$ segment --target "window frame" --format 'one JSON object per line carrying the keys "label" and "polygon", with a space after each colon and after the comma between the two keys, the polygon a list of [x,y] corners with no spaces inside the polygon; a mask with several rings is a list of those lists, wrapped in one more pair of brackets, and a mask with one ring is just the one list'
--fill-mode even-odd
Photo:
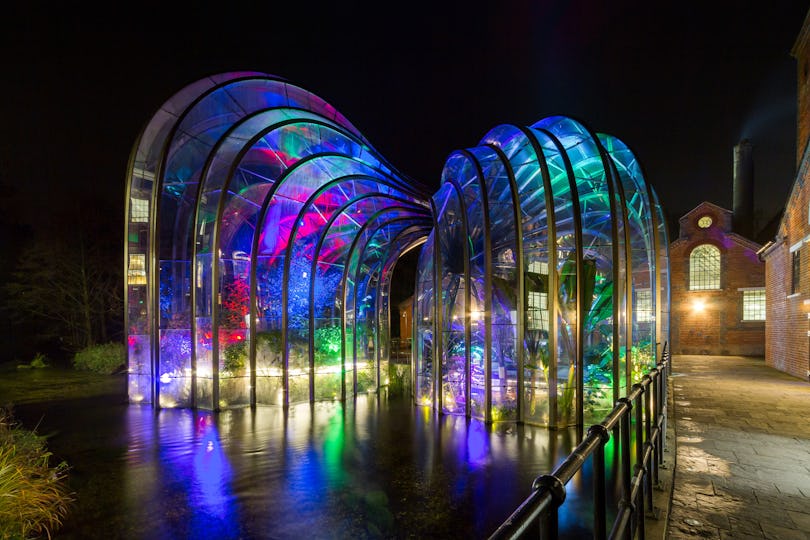
{"label": "window frame", "polygon": [[[767,317],[767,297],[765,287],[751,287],[738,289],[742,294],[740,306],[741,311],[740,316],[742,322],[765,322]],[[761,297],[761,307],[757,304],[760,304],[759,297],[757,300],[756,305],[752,308],[747,300],[756,293],[756,295]],[[745,314],[752,312],[752,311],[761,312],[761,318],[747,318]]]}
{"label": "window frame", "polygon": [[653,305],[652,288],[638,288],[635,289],[633,313],[634,313],[636,323],[651,323],[655,321],[655,315]]}
{"label": "window frame", "polygon": [[796,249],[791,252],[791,281],[790,294],[796,294],[800,292],[799,288],[801,272],[801,261],[800,250]]}
{"label": "window frame", "polygon": [[[709,243],[703,243],[694,247],[689,254],[689,264],[687,290],[694,291],[722,290],[722,252],[716,245]],[[703,252],[709,252],[705,255],[716,255],[716,270],[712,268],[707,268],[709,265],[714,266],[714,261],[704,261]],[[704,267],[698,268],[696,263],[699,263]]]}
{"label": "window frame", "polygon": [[130,199],[130,223],[149,223],[149,200],[132,197]]}

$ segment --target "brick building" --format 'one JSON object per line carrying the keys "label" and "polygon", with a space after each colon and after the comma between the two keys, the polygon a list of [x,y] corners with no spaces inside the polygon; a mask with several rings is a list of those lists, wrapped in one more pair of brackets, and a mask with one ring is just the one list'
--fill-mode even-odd
{"label": "brick building", "polygon": [[734,232],[732,222],[734,215],[744,215],[743,223],[750,223],[749,215],[740,209],[734,213],[709,202],[703,202],[679,219],[679,237],[670,244],[671,298],[671,340],[673,354],[701,354],[763,356],[765,342],[765,266],[757,255],[760,245]]}
{"label": "brick building", "polygon": [[810,11],[790,53],[797,60],[797,173],[775,238],[760,251],[766,266],[766,292],[768,299],[767,310],[765,358],[767,365],[803,379],[810,378],[810,216],[810,155],[808,151],[808,139],[810,135]]}

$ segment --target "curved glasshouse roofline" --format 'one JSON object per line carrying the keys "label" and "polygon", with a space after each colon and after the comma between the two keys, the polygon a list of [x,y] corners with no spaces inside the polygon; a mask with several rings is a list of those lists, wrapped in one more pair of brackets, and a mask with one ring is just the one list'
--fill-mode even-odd
{"label": "curved glasshouse roofline", "polygon": [[574,119],[553,116],[528,127],[500,126],[488,132],[478,147],[451,154],[442,176],[444,185],[434,197],[439,219],[421,254],[416,306],[415,367],[417,401],[450,414],[461,414],[489,421],[514,420],[555,426],[582,425],[586,416],[608,411],[616,400],[654,364],[667,334],[668,271],[666,231],[653,190],[644,180],[632,154],[618,139],[593,132]]}
{"label": "curved glasshouse roofline", "polygon": [[415,295],[412,375],[415,402],[451,414],[553,425],[582,424],[586,415],[607,405],[654,364],[668,331],[668,270],[666,230],[658,200],[631,151],[621,141],[565,116],[545,118],[530,126],[499,125],[488,132],[477,146],[450,153],[436,195],[392,167],[342,115],[320,98],[280,78],[257,72],[217,74],[188,86],[166,102],[139,135],[129,163],[125,260],[130,400],[165,407],[221,408],[338,399],[383,388],[388,380],[391,275],[401,254],[417,246],[420,250]]}

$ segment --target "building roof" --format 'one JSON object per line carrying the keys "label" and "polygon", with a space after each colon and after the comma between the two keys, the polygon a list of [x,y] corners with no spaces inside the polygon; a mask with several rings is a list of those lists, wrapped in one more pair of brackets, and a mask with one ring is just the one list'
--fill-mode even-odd
{"label": "building roof", "polygon": [[716,211],[725,213],[730,216],[734,213],[729,210],[707,201],[703,201],[694,208],[679,218],[679,223],[686,221],[694,214],[699,212],[708,207]]}
{"label": "building roof", "polygon": [[810,10],[807,11],[802,27],[792,47],[790,52],[792,57],[797,58],[800,51],[799,50],[803,43],[809,39],[810,35]]}
{"label": "building roof", "polygon": [[805,178],[810,167],[810,144],[805,144],[805,148],[802,159],[799,165],[797,173],[793,183],[783,211],[782,212],[775,238],[776,239],[785,234],[785,230],[786,226],[785,221],[788,215],[788,210],[796,201],[798,197],[797,192],[803,187]]}
{"label": "building roof", "polygon": [[[707,210],[711,210],[719,214],[724,214],[729,218],[728,225],[730,225],[730,219],[733,212],[708,201],[704,201],[678,219],[681,227],[698,214],[702,214]],[[727,226],[719,228],[725,237],[740,246],[755,252],[760,251],[761,244],[753,240],[747,238],[735,232]],[[695,235],[691,236],[682,236],[670,243],[670,246],[677,246],[683,243],[691,242]]]}

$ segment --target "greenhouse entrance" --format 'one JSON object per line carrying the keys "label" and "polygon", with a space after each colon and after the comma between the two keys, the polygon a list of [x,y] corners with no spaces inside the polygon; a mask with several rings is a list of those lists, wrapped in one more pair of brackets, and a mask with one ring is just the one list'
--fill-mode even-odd
{"label": "greenhouse entrance", "polygon": [[[565,117],[548,117],[528,126],[501,125],[488,132],[475,147],[453,152],[444,166],[438,193],[389,164],[350,122],[321,98],[280,78],[261,73],[239,72],[207,77],[179,91],[154,115],[134,145],[129,168],[125,257],[130,401],[162,408],[225,409],[348,400],[392,386],[408,392],[414,405],[485,422],[515,422],[560,428],[583,425],[587,416],[604,412],[657,362],[668,335],[669,288],[666,226],[658,199],[632,152],[620,140]],[[413,293],[411,335],[395,338],[391,315],[401,303],[391,291]],[[413,286],[391,281],[395,267],[404,254],[416,257]],[[412,344],[409,357],[403,359],[401,343]]]}

